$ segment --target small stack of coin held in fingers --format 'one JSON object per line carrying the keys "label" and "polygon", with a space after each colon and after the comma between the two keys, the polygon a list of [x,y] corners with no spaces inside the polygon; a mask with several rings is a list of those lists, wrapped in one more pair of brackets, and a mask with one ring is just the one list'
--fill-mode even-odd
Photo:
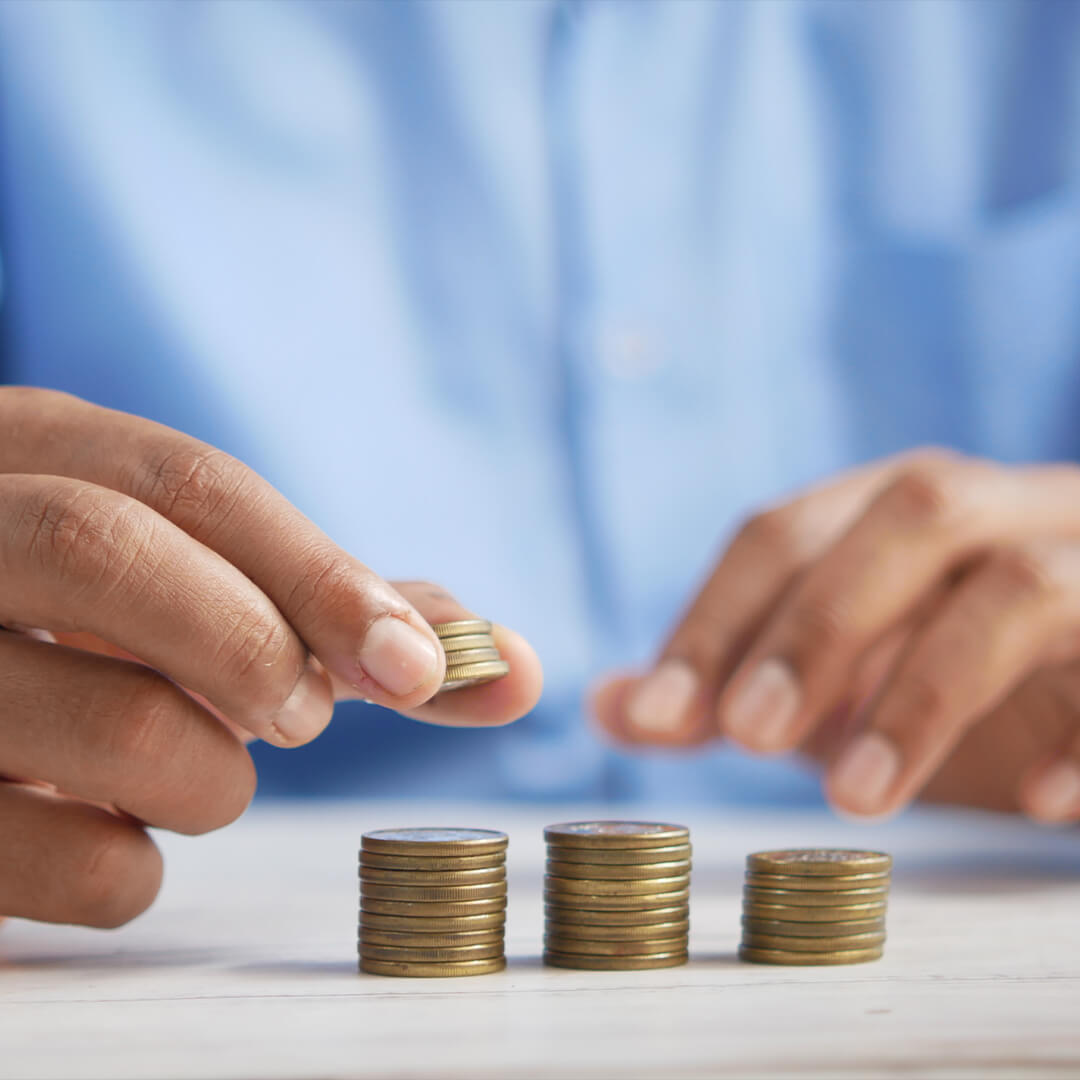
{"label": "small stack of coin held in fingers", "polygon": [[739,957],[750,962],[790,965],[834,965],[872,961],[882,957],[885,939],[885,919],[892,861],[889,855],[877,852],[836,849],[813,849],[763,852],[748,855],[743,901],[743,931]]}
{"label": "small stack of coin held in fingers", "polygon": [[480,619],[468,619],[432,625],[440,640],[446,657],[446,672],[440,692],[462,689],[496,680],[508,674],[510,670],[508,663],[502,659],[492,634],[492,625],[489,621]]}
{"label": "small stack of coin held in fingers", "polygon": [[544,963],[557,967],[600,970],[639,970],[683,965],[688,959],[690,852],[689,832],[684,826],[641,822],[596,821],[554,825],[545,829],[546,849]]}
{"label": "small stack of coin held in fingers", "polygon": [[507,836],[493,830],[446,828],[376,830],[363,835],[359,867],[360,889],[359,964],[361,972],[391,976],[442,977],[487,974],[505,968],[504,944],[507,891],[505,868]]}

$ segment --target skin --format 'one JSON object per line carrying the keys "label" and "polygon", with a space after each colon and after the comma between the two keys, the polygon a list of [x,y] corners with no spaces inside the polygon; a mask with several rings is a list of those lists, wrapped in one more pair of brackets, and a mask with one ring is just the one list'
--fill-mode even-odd
{"label": "skin", "polygon": [[692,749],[726,736],[752,752],[771,754],[800,751],[822,764],[826,797],[843,813],[872,817],[892,815],[917,797],[1024,813],[1045,823],[1080,821],[1080,470],[1070,465],[1008,466],[929,449],[862,467],[755,516],[738,532],[667,641],[650,673],[616,673],[598,685],[592,699],[600,727],[624,745]]}
{"label": "skin", "polygon": [[194,835],[222,827],[243,813],[255,790],[255,771],[244,743],[258,737],[287,748],[311,741],[329,724],[335,699],[366,698],[425,722],[454,726],[501,726],[527,713],[539,698],[542,679],[538,658],[525,640],[503,626],[493,632],[512,673],[498,682],[437,697],[446,664],[430,623],[470,617],[471,613],[443,590],[426,582],[389,583],[334,544],[257,474],[214,448],[157,424],[46,390],[0,387],[0,763],[0,914],[110,928],[133,918],[152,902],[161,883],[162,863],[146,825]]}

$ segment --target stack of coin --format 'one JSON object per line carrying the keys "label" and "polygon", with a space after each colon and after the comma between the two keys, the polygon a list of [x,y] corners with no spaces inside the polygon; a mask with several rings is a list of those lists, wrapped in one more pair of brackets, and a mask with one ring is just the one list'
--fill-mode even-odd
{"label": "stack of coin", "polygon": [[509,673],[510,667],[501,657],[492,634],[492,626],[489,621],[480,619],[467,619],[433,625],[433,629],[439,638],[446,656],[446,672],[440,692],[460,689],[496,680]]}
{"label": "stack of coin", "polygon": [[504,941],[507,888],[505,872],[507,836],[499,831],[452,828],[415,828],[373,831],[363,834],[359,868],[360,888],[359,965],[362,972],[401,976],[455,976],[485,974],[505,968]]}
{"label": "stack of coin", "polygon": [[604,970],[633,970],[672,967],[688,961],[690,854],[689,832],[684,826],[641,822],[597,821],[552,825],[545,829],[548,857],[546,866],[544,963],[559,967]]}
{"label": "stack of coin", "polygon": [[749,855],[743,897],[743,933],[739,956],[745,961],[790,965],[828,965],[866,962],[881,958],[885,940],[885,921],[892,857],[878,852],[835,849],[765,851]]}

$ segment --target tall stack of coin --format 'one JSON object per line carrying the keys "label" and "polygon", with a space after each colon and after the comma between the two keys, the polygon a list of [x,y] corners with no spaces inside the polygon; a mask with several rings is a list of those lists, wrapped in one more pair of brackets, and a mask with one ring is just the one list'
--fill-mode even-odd
{"label": "tall stack of coin", "polygon": [[455,976],[485,974],[505,968],[504,940],[507,893],[505,869],[507,835],[493,830],[450,828],[417,828],[373,831],[363,834],[359,870],[360,886],[359,969],[374,974],[404,976]]}
{"label": "tall stack of coin", "polygon": [[446,656],[446,672],[440,692],[461,689],[499,679],[509,673],[510,667],[501,657],[492,634],[492,626],[489,621],[480,619],[467,619],[433,625],[433,629],[439,638]]}
{"label": "tall stack of coin", "polygon": [[743,900],[743,934],[739,957],[752,962],[792,965],[824,965],[858,963],[881,958],[885,940],[885,918],[892,860],[890,856],[879,852],[835,849],[763,851],[748,856]]}
{"label": "tall stack of coin", "polygon": [[632,970],[672,967],[688,961],[690,854],[689,832],[684,826],[642,822],[596,821],[552,825],[545,829],[548,859],[546,869],[544,963],[560,967],[605,970]]}

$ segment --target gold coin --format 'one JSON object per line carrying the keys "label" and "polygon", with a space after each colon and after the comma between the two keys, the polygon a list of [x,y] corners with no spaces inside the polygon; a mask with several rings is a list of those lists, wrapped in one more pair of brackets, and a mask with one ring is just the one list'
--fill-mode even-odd
{"label": "gold coin", "polygon": [[447,901],[458,902],[504,898],[507,894],[507,882],[503,880],[474,885],[417,885],[413,886],[401,885],[391,885],[365,881],[361,881],[361,896],[366,899],[441,902]]}
{"label": "gold coin", "polygon": [[485,648],[476,648],[446,653],[446,666],[456,668],[462,666],[503,660],[500,653],[496,647],[489,647]]}
{"label": "gold coin", "polygon": [[504,853],[509,841],[506,834],[495,830],[460,828],[440,828],[427,827],[419,828],[377,830],[362,835],[362,851],[390,855],[429,856],[442,858],[461,855],[479,855]]}
{"label": "gold coin", "polygon": [[742,922],[745,932],[769,934],[816,939],[865,933],[885,932],[885,919],[881,917],[876,918],[829,923],[797,922],[782,920],[757,919],[743,915]]}
{"label": "gold coin", "polygon": [[386,855],[361,850],[359,857],[361,868],[371,867],[396,870],[437,871],[457,871],[473,869],[488,869],[505,866],[506,858],[505,850],[485,855],[440,857],[436,856],[424,856]]}
{"label": "gold coin", "polygon": [[881,918],[885,917],[887,906],[884,902],[853,905],[838,905],[830,907],[815,907],[773,904],[765,904],[755,901],[743,900],[743,914],[747,917],[757,919],[770,919],[800,922],[833,922]]}
{"label": "gold coin", "polygon": [[452,870],[402,870],[371,867],[361,864],[359,871],[360,881],[389,884],[432,885],[459,885],[482,884],[505,881],[506,873],[504,864],[484,869]]}
{"label": "gold coin", "polygon": [[571,955],[620,956],[645,956],[666,955],[686,951],[687,947],[686,935],[661,939],[646,939],[634,941],[601,941],[559,937],[549,934],[545,935],[544,946],[547,951]]}
{"label": "gold coin", "polygon": [[475,684],[495,680],[509,674],[510,668],[506,661],[500,659],[473,663],[464,663],[460,664],[448,662],[446,666],[444,680],[441,689],[447,689],[449,684],[466,683]]}
{"label": "gold coin", "polygon": [[490,633],[478,633],[458,635],[440,640],[445,654],[448,657],[459,652],[479,648],[497,648],[494,638]]}
{"label": "gold coin", "polygon": [[766,889],[748,886],[743,891],[743,900],[774,904],[786,904],[809,907],[831,907],[844,904],[851,904],[885,902],[888,896],[888,888],[846,890],[832,892]]}
{"label": "gold coin", "polygon": [[863,963],[880,959],[884,950],[880,947],[819,953],[801,952],[755,948],[747,946],[740,946],[738,953],[740,959],[751,962],[783,965],[818,966]]}
{"label": "gold coin", "polygon": [[613,849],[564,847],[555,843],[548,842],[548,859],[562,862],[601,865],[628,866],[689,860],[692,852],[691,844],[683,844],[644,849]]}
{"label": "gold coin", "polygon": [[845,875],[856,873],[884,873],[890,871],[893,859],[885,853],[847,849],[795,849],[759,852],[747,856],[747,870],[756,873],[772,873],[796,876]]}
{"label": "gold coin", "polygon": [[369,929],[380,931],[396,931],[411,934],[423,933],[452,934],[490,931],[494,930],[501,934],[505,926],[505,909],[500,909],[486,913],[436,917],[391,915],[362,910],[360,916],[362,933]]}
{"label": "gold coin", "polygon": [[422,933],[380,930],[361,924],[359,928],[359,938],[361,945],[374,945],[401,948],[454,948],[478,945],[501,944],[505,938],[502,926],[487,931],[448,933]]}
{"label": "gold coin", "polygon": [[506,965],[505,957],[467,961],[432,963],[399,961],[387,961],[360,957],[359,967],[361,971],[373,974],[404,977],[452,977],[478,975],[498,972],[504,970]]}
{"label": "gold coin", "polygon": [[648,956],[585,956],[561,953],[545,950],[543,954],[543,962],[550,966],[579,969],[616,971],[625,970],[644,970],[680,966],[688,962],[688,953],[684,951]]}
{"label": "gold coin", "polygon": [[551,937],[591,941],[637,941],[679,937],[689,934],[689,919],[627,926],[584,925],[576,923],[548,918],[545,923],[545,934]]}
{"label": "gold coin", "polygon": [[551,845],[562,847],[616,849],[651,848],[685,844],[689,842],[689,831],[685,826],[669,824],[634,821],[587,821],[555,824],[544,828],[544,839]]}
{"label": "gold coin", "polygon": [[390,947],[361,942],[357,950],[361,957],[379,960],[429,963],[453,961],[467,961],[489,959],[503,956],[504,952],[503,942],[499,941],[485,944],[455,947]]}
{"label": "gold coin", "polygon": [[589,910],[548,901],[545,905],[545,914],[548,920],[585,927],[601,927],[609,929],[628,927],[636,927],[682,921],[689,918],[689,907],[685,903],[664,907],[632,910]]}
{"label": "gold coin", "polygon": [[562,892],[546,889],[544,893],[545,903],[569,909],[578,909],[586,911],[612,912],[627,911],[645,911],[655,909],[666,909],[674,906],[687,904],[689,897],[689,886],[678,890],[653,894],[638,894],[626,896],[610,895],[588,895]]}
{"label": "gold coin", "polygon": [[577,895],[602,896],[608,895],[622,897],[666,892],[689,887],[689,879],[687,874],[683,874],[632,881],[570,878],[547,874],[544,879],[545,887],[549,892]]}
{"label": "gold coin", "polygon": [[550,858],[546,862],[546,874],[553,876],[586,880],[630,881],[670,877],[689,874],[691,867],[690,860],[639,865],[601,865],[556,861]]}
{"label": "gold coin", "polygon": [[504,914],[507,904],[505,896],[488,899],[454,902],[411,901],[378,899],[362,895],[361,902],[361,912],[385,915],[393,915],[402,917],[413,916],[427,919],[454,916],[468,916],[495,913]]}
{"label": "gold coin", "polygon": [[763,888],[788,889],[802,891],[830,891],[863,888],[889,887],[891,879],[890,873],[877,873],[819,876],[803,876],[753,873],[749,871],[745,877],[745,885]]}
{"label": "gold coin", "polygon": [[884,944],[886,937],[885,932],[870,933],[823,938],[813,938],[767,935],[743,929],[742,944],[749,947],[811,953],[878,947]]}
{"label": "gold coin", "polygon": [[468,634],[483,634],[490,635],[492,631],[492,624],[488,620],[473,618],[433,624],[432,628],[440,639],[452,638]]}

